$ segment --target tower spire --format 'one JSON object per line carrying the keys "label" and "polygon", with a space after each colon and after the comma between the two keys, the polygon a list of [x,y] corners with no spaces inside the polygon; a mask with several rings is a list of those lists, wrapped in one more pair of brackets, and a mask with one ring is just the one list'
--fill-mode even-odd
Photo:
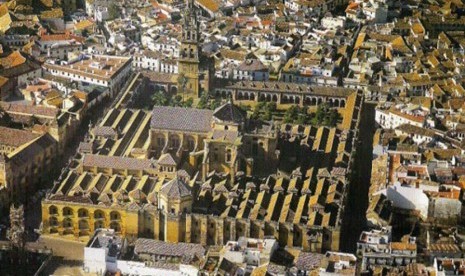
{"label": "tower spire", "polygon": [[195,98],[199,97],[199,68],[200,58],[199,44],[200,36],[198,16],[197,10],[194,4],[194,0],[186,0],[187,6],[186,10],[184,12],[181,38],[180,56],[178,62],[178,69],[179,75],[183,75],[187,80],[183,93],[187,92]]}
{"label": "tower spire", "polygon": [[196,0],[186,0],[187,4],[186,2],[187,6],[186,4],[187,7],[186,12],[188,14],[192,14],[194,11],[195,5],[194,7],[195,2],[194,1]]}

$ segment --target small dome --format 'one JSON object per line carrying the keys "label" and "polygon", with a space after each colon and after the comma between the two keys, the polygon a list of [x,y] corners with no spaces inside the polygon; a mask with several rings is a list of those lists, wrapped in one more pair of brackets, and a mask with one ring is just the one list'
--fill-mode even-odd
{"label": "small dome", "polygon": [[161,195],[163,195],[170,199],[181,199],[185,197],[191,197],[192,195],[191,191],[191,187],[185,183],[182,179],[181,179],[177,177],[163,185],[160,191]]}
{"label": "small dome", "polygon": [[245,122],[246,118],[246,112],[242,110],[230,102],[228,102],[219,107],[214,111],[213,116],[215,119],[224,122],[242,123]]}

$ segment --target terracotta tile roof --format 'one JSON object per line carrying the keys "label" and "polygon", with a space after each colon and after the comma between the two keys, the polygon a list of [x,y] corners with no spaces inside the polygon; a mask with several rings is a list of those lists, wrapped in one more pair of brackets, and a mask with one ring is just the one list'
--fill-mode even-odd
{"label": "terracotta tile roof", "polygon": [[221,130],[217,130],[215,129],[212,134],[210,138],[214,140],[226,141],[232,143],[234,143],[239,136],[239,134],[237,131]]}
{"label": "terracotta tile roof", "polygon": [[13,147],[18,147],[39,137],[41,135],[33,133],[29,131],[10,128],[0,126],[0,145],[12,146]]}
{"label": "terracotta tile roof", "polygon": [[433,130],[420,127],[409,124],[403,124],[396,128],[401,131],[409,134],[413,134],[431,137],[434,137],[436,134],[437,133]]}
{"label": "terracotta tile roof", "polygon": [[239,108],[235,105],[231,103],[227,103],[222,105],[214,110],[213,116],[214,118],[224,122],[228,122],[241,123],[245,121],[247,116],[246,112]]}
{"label": "terracotta tile roof", "polygon": [[213,112],[210,110],[204,110],[189,108],[173,107],[159,106],[155,106],[152,111],[151,128],[157,129],[170,130],[178,130],[192,132],[198,132],[205,133],[211,131],[211,123]]}
{"label": "terracotta tile roof", "polygon": [[96,126],[91,131],[93,135],[97,136],[110,137],[114,137],[111,139],[116,139],[116,138],[118,134],[114,128],[110,126]]}
{"label": "terracotta tile roof", "polygon": [[83,20],[79,22],[74,25],[74,29],[78,30],[82,30],[90,27],[96,24],[91,20],[86,20],[88,19],[84,20]]}
{"label": "terracotta tile roof", "polygon": [[415,251],[417,248],[416,244],[412,243],[400,242],[392,242],[391,245],[391,249],[394,250],[408,250]]}
{"label": "terracotta tile roof", "polygon": [[9,12],[8,7],[8,3],[4,3],[0,5],[0,17],[2,17],[8,14]]}
{"label": "terracotta tile roof", "polygon": [[33,115],[37,117],[45,117],[56,118],[60,112],[60,110],[56,108],[47,107],[41,106],[29,105],[17,103],[1,102],[0,103],[0,107],[8,113],[10,114],[19,115]]}
{"label": "terracotta tile roof", "polygon": [[260,60],[256,59],[249,59],[251,60],[246,60],[241,63],[238,67],[238,70],[243,71],[267,71],[268,69]]}
{"label": "terracotta tile roof", "polygon": [[78,42],[83,43],[85,40],[85,38],[68,33],[63,33],[65,34],[43,34],[40,36],[40,40],[43,41],[59,41],[74,40]]}
{"label": "terracotta tile roof", "polygon": [[24,74],[35,70],[39,70],[41,67],[40,63],[29,56],[18,51],[16,51],[5,57],[0,59],[0,73],[3,77],[12,78],[17,77]]}
{"label": "terracotta tile roof", "polygon": [[9,79],[2,76],[0,76],[0,88],[4,86],[9,80]]}
{"label": "terracotta tile roof", "polygon": [[213,12],[217,12],[219,9],[219,5],[216,1],[212,0],[196,0],[196,2],[206,9],[207,9]]}
{"label": "terracotta tile roof", "polygon": [[62,18],[63,18],[64,14],[63,15],[63,10],[60,8],[55,8],[53,9],[41,12],[41,18],[44,19]]}
{"label": "terracotta tile roof", "polygon": [[47,133],[42,135],[34,140],[18,148],[13,152],[9,156],[10,160],[13,164],[13,165],[17,167],[21,167],[30,162],[30,160],[34,158],[39,152],[43,152],[46,149],[56,145],[56,140],[50,135]]}
{"label": "terracotta tile roof", "polygon": [[176,161],[170,153],[166,153],[166,154],[161,155],[159,159],[158,160],[158,164],[162,165],[175,166],[177,165],[177,163]]}
{"label": "terracotta tile roof", "polygon": [[40,0],[40,1],[45,7],[52,8],[53,6],[54,1],[52,0]]}
{"label": "terracotta tile roof", "polygon": [[237,50],[222,49],[221,48],[220,53],[223,59],[231,59],[240,61],[244,60],[247,54],[246,52],[238,51]]}
{"label": "terracotta tile roof", "polygon": [[350,10],[354,10],[358,9],[359,5],[359,3],[353,2],[351,4],[350,2],[345,11],[345,12],[349,12]]}
{"label": "terracotta tile roof", "polygon": [[162,186],[160,193],[170,199],[182,199],[186,197],[192,196],[191,189],[183,180],[177,177],[176,177]]}
{"label": "terracotta tile roof", "polygon": [[142,254],[157,255],[179,257],[190,259],[194,258],[196,255],[200,257],[205,254],[205,250],[202,245],[198,244],[186,243],[181,242],[179,243],[169,243],[161,241],[150,239],[140,238],[136,240],[134,251],[137,255]]}
{"label": "terracotta tile roof", "polygon": [[103,56],[93,56],[93,57],[81,60],[71,64],[65,65],[58,65],[49,63],[45,63],[44,66],[47,70],[54,70],[72,73],[73,74],[89,77],[89,78],[103,80],[108,81],[115,77],[131,60],[131,57]]}
{"label": "terracotta tile roof", "polygon": [[154,161],[145,159],[139,159],[127,157],[113,156],[109,156],[97,155],[85,154],[81,164],[86,167],[108,168],[122,170],[141,170],[150,169],[157,165]]}
{"label": "terracotta tile roof", "polygon": [[433,244],[429,245],[427,250],[429,251],[436,252],[441,252],[456,253],[460,253],[461,251],[459,247],[455,244],[449,244],[443,243],[445,244],[439,243],[435,243],[437,244]]}
{"label": "terracotta tile roof", "polygon": [[0,63],[3,68],[10,68],[18,66],[26,62],[27,59],[18,51],[14,51],[9,55],[5,57],[0,59]]}
{"label": "terracotta tile roof", "polygon": [[413,121],[419,123],[424,123],[425,119],[425,117],[423,116],[417,116],[405,113],[402,112],[396,109],[393,108],[388,111],[398,116],[402,117],[411,121]]}

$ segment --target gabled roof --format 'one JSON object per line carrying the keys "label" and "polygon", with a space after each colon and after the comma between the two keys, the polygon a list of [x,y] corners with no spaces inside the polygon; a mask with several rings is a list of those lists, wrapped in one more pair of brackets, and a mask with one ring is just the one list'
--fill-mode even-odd
{"label": "gabled roof", "polygon": [[14,147],[18,147],[35,139],[39,137],[40,135],[33,133],[29,131],[10,128],[0,126],[0,145],[10,146]]}
{"label": "gabled roof", "polygon": [[211,127],[212,111],[199,109],[175,107],[155,106],[152,111],[151,128],[157,129],[170,130],[177,130],[193,132],[198,132],[205,133],[210,131]]}
{"label": "gabled roof", "polygon": [[161,155],[159,159],[158,160],[158,164],[161,165],[175,166],[177,165],[176,161],[170,153],[166,153],[166,154]]}
{"label": "gabled roof", "polygon": [[26,63],[26,58],[18,51],[15,51],[3,58],[1,58],[1,64],[3,68],[10,68],[23,64],[25,61]]}

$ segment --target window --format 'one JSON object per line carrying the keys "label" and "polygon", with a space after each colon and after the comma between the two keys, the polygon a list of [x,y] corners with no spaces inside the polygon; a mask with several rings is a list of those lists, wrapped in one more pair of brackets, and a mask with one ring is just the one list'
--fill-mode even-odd
{"label": "window", "polygon": [[231,149],[227,149],[226,156],[225,158],[226,162],[231,162],[232,158],[232,156]]}
{"label": "window", "polygon": [[157,145],[160,146],[164,146],[165,142],[163,137],[158,137],[157,140]]}
{"label": "window", "polygon": [[195,141],[192,139],[188,139],[188,149],[192,151],[193,149],[194,151],[195,145]]}
{"label": "window", "polygon": [[179,142],[180,143],[178,138],[176,137],[172,137],[170,141],[170,143],[171,147],[176,148],[180,147],[179,146]]}

